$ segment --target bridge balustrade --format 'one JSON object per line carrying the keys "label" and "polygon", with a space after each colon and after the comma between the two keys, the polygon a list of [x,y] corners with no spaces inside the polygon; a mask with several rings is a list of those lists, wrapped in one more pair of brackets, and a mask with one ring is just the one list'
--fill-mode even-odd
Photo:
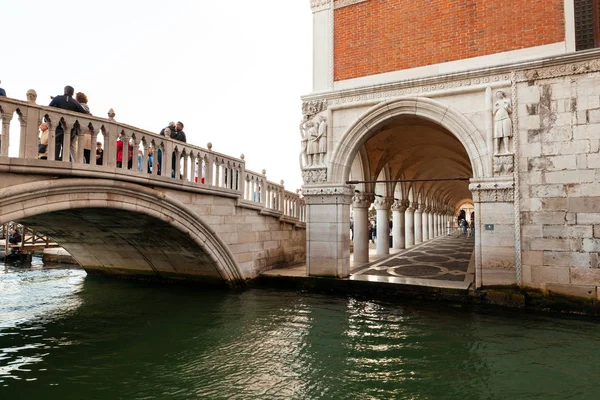
{"label": "bridge balustrade", "polygon": [[[188,143],[179,142],[167,137],[116,121],[109,112],[109,119],[69,111],[5,97],[0,97],[0,111],[2,126],[0,138],[0,160],[8,158],[10,142],[18,135],[19,139],[19,159],[37,160],[24,165],[70,168],[69,175],[89,176],[90,171],[113,173],[113,179],[143,178],[152,184],[180,184],[183,191],[192,188],[204,188],[219,194],[238,197],[242,206],[264,209],[266,213],[276,215],[291,221],[305,223],[305,202],[297,193],[286,191],[283,185],[268,181],[264,169],[262,174],[246,170],[244,156],[236,158],[213,151],[210,143],[204,148]],[[37,155],[40,135],[39,126],[43,120],[49,125],[47,160],[40,160]],[[64,131],[62,160],[55,160],[56,130],[60,123]],[[96,165],[94,161],[95,145],[101,133],[103,140],[103,165]],[[84,153],[85,135],[89,131],[92,145],[90,160],[85,160]],[[121,166],[117,166],[117,143],[120,139],[123,144],[123,159]],[[11,122],[16,114],[20,127],[18,134],[11,132]],[[128,162],[129,146],[133,147],[130,166]],[[150,168],[149,147],[153,149],[152,164]],[[71,137],[77,142],[71,149]],[[138,158],[138,150],[141,150],[141,166]],[[40,174],[40,167],[35,171]]]}

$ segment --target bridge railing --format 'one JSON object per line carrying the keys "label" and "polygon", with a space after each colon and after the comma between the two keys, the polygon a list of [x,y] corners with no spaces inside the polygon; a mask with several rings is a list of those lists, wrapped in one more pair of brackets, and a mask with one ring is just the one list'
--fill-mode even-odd
{"label": "bridge railing", "polygon": [[[38,160],[36,164],[43,163],[51,167],[69,166],[75,174],[77,170],[110,172],[115,174],[115,179],[124,179],[128,177],[141,177],[153,181],[182,185],[183,191],[187,187],[200,187],[231,196],[238,197],[242,206],[261,208],[265,212],[293,222],[305,222],[305,201],[296,193],[286,191],[283,185],[268,181],[264,171],[260,174],[246,169],[243,155],[237,158],[214,152],[210,143],[205,148],[182,142],[114,120],[114,112],[110,111],[108,119],[37,104],[33,101],[24,101],[0,96],[0,113],[2,124],[0,139],[0,159],[8,156],[11,141],[19,138],[19,159]],[[48,127],[47,160],[39,160],[38,145],[40,141],[40,125],[44,121]],[[103,164],[97,165],[95,159],[95,143],[100,140],[103,144]],[[19,122],[19,132],[11,132],[11,122],[15,115]],[[84,151],[86,140],[91,143],[90,154],[86,159]],[[122,163],[117,162],[118,145],[122,148]],[[62,139],[56,140],[59,125],[64,133]]]}

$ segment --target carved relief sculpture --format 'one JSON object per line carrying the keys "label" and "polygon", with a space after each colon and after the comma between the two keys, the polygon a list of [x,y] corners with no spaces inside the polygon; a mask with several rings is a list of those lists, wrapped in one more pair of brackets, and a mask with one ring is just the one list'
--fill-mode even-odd
{"label": "carved relief sculpture", "polygon": [[[506,96],[503,90],[498,90],[496,93],[496,100],[494,104],[494,130],[495,152],[496,155],[503,154],[511,154],[510,150],[510,139],[513,135],[512,130],[512,123],[511,119],[512,109],[511,101]],[[503,147],[504,151],[501,153],[500,147]]]}
{"label": "carved relief sculpture", "polygon": [[325,118],[321,116],[318,119],[318,147],[319,161],[319,165],[325,165],[325,156],[327,152],[327,123]]}
{"label": "carved relief sculpture", "polygon": [[307,154],[308,146],[308,140],[307,123],[306,119],[303,119],[300,125],[301,145],[300,159],[299,160],[301,170],[304,166],[308,166],[308,158]]}

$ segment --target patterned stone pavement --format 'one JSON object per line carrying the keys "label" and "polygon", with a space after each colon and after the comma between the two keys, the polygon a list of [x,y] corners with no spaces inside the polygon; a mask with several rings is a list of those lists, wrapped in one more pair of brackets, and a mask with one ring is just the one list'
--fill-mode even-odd
{"label": "patterned stone pavement", "polygon": [[[457,236],[441,237],[395,254],[362,267],[352,274],[352,279],[386,281],[398,283],[407,283],[428,286],[447,286],[443,283],[447,283],[453,286],[463,284],[467,286],[473,281],[473,272],[470,267],[474,246],[474,237]],[[431,282],[433,281],[445,281],[443,282]]]}

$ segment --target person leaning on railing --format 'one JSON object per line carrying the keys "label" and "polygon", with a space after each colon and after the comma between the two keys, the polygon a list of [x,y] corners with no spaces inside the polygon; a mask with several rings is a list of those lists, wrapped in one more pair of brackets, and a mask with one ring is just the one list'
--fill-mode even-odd
{"label": "person leaning on railing", "polygon": [[[59,95],[53,98],[49,106],[82,113],[89,113],[73,98],[74,92],[74,88],[70,86],[64,86],[64,95]],[[63,149],[64,129],[60,123],[56,128],[55,135],[55,160],[59,160],[61,153]]]}
{"label": "person leaning on railing", "polygon": [[48,140],[49,128],[47,123],[46,122],[42,122],[39,127],[39,128],[42,133],[41,132],[40,142],[38,146],[38,158],[41,159],[46,160],[48,155]]}

